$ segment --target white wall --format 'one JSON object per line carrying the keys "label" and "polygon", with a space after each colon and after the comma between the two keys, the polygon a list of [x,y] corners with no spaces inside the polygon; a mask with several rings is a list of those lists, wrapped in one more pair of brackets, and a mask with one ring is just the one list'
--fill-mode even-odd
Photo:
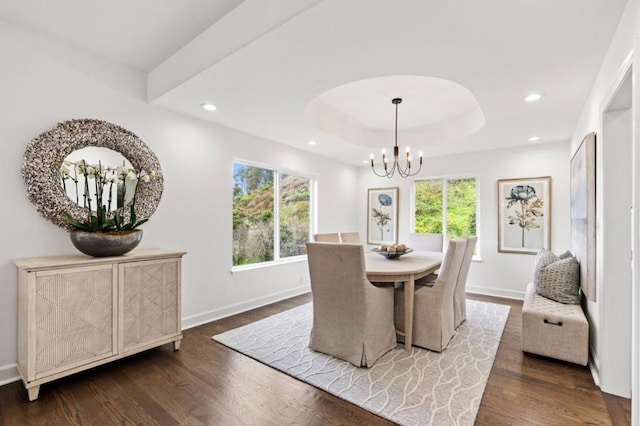
{"label": "white wall", "polygon": [[11,258],[76,253],[65,232],[40,217],[27,198],[20,172],[24,150],[30,140],[61,121],[77,118],[95,118],[118,124],[134,132],[150,146],[160,160],[165,178],[164,195],[156,213],[145,226],[141,248],[158,247],[188,251],[183,264],[183,326],[190,326],[309,290],[307,262],[297,262],[231,274],[232,220],[232,163],[234,158],[257,161],[315,176],[318,182],[318,225],[320,229],[341,228],[354,230],[357,226],[357,204],[351,195],[357,191],[357,169],[285,146],[148,105],[144,100],[145,76],[116,64],[98,59],[4,21],[0,21],[0,150],[3,166],[0,170],[0,220],[3,225],[0,249],[0,346],[0,383],[15,377],[16,343],[16,271]]}
{"label": "white wall", "polygon": [[[615,94],[614,90],[624,77],[637,39],[640,35],[640,0],[629,0],[614,37],[606,55],[571,139],[571,153],[575,151],[586,134],[595,130],[597,137],[597,144],[607,144],[607,140],[603,138],[603,115],[608,103]],[[621,312],[614,306],[603,305],[603,300],[618,300],[620,286],[632,286],[630,279],[615,286],[608,286],[608,281],[602,275],[597,282],[599,301],[588,303],[587,309],[591,318],[596,320],[591,329],[596,346],[592,347],[594,359],[598,363],[594,369],[594,375],[604,391],[628,396],[628,391],[620,392],[620,383],[626,383],[633,370],[626,360],[620,361],[616,352],[627,351],[625,355],[628,359],[630,350],[638,352],[637,344],[631,349],[631,335],[623,336],[619,334],[604,336],[608,327],[614,327],[619,324],[632,322],[628,310]],[[619,253],[630,250],[630,244],[623,242],[617,247],[604,245],[609,239],[606,234],[617,229],[616,221],[621,219],[613,215],[608,218],[604,217],[596,217],[597,234],[596,239],[598,257],[596,265],[597,271],[607,270],[606,258],[612,259]],[[601,193],[607,189],[605,182],[618,178],[614,167],[605,170],[602,158],[597,163],[596,172],[598,179],[596,193]],[[607,146],[606,151],[599,147],[599,152],[608,155],[613,155],[631,162],[631,151],[629,145],[621,144],[617,147]],[[640,418],[638,396],[638,369],[636,364],[635,377],[636,386],[632,391],[632,421],[634,425],[640,424]],[[640,123],[638,117],[637,106],[634,106],[634,141],[638,143],[637,127]],[[635,82],[634,93],[638,91],[638,80],[634,78]],[[631,216],[627,209],[626,220],[628,225]],[[629,191],[625,195],[630,201],[633,194]],[[638,310],[637,299],[632,309]],[[603,377],[603,375],[612,374],[613,376]],[[639,324],[634,324],[636,331]],[[634,66],[637,72],[638,64]]]}
{"label": "white wall", "polygon": [[367,188],[399,187],[399,242],[406,241],[411,225],[411,190],[413,181],[420,178],[469,176],[476,177],[480,202],[477,218],[477,226],[479,237],[479,251],[482,261],[472,263],[467,285],[468,291],[512,298],[523,298],[527,283],[532,281],[536,255],[503,253],[497,253],[497,179],[552,176],[551,233],[551,250],[558,253],[570,249],[569,176],[569,141],[561,143],[547,144],[530,144],[517,148],[477,152],[469,154],[426,159],[419,176],[407,179],[399,178],[388,179],[375,176],[368,167],[362,167],[359,172],[358,213],[360,220],[359,230],[366,239],[366,228]]}

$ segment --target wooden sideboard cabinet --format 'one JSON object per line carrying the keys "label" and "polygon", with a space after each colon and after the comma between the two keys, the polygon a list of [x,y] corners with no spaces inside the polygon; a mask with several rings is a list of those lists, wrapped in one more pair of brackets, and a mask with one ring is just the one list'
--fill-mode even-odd
{"label": "wooden sideboard cabinet", "polygon": [[37,399],[40,385],[138,352],[172,342],[175,350],[179,350],[181,338],[181,263],[184,252],[163,250],[137,250],[121,256],[100,258],[77,255],[25,258],[12,260],[18,269],[18,369],[31,401]]}

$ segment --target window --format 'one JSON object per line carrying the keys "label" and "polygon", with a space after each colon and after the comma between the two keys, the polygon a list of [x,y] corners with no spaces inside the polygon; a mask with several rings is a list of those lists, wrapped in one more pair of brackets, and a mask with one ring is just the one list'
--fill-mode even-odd
{"label": "window", "polygon": [[445,241],[468,235],[476,235],[476,178],[462,178],[460,179],[433,179],[416,181],[414,185],[414,233],[443,233]]}
{"label": "window", "polygon": [[233,226],[233,266],[247,265],[278,260],[306,254],[305,244],[309,239],[310,219],[310,179],[303,177],[240,163],[234,163]]}

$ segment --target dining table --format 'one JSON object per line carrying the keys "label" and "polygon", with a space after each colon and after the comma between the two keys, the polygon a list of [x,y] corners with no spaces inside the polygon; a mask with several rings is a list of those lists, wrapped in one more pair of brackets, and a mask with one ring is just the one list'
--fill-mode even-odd
{"label": "dining table", "polygon": [[386,282],[391,283],[400,282],[404,283],[405,326],[404,331],[405,345],[405,349],[411,349],[412,345],[414,300],[415,280],[421,278],[438,270],[441,266],[443,256],[442,252],[413,251],[394,259],[389,259],[379,254],[372,251],[365,254],[365,260],[366,274],[369,281],[374,282]]}

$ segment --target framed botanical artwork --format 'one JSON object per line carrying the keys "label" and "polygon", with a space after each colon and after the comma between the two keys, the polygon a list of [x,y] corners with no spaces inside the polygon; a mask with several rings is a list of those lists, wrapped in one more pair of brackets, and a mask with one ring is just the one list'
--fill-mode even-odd
{"label": "framed botanical artwork", "polygon": [[398,224],[398,187],[392,188],[372,188],[368,189],[367,208],[367,244],[388,244],[397,242]]}
{"label": "framed botanical artwork", "polygon": [[531,178],[507,179],[498,180],[498,252],[510,253],[536,254],[540,248],[550,249],[551,215],[551,176]]}
{"label": "framed botanical artwork", "polygon": [[595,242],[596,238],[595,219],[596,200],[595,191],[595,151],[596,137],[595,133],[589,133],[583,140],[571,160],[570,165],[570,205],[571,227],[571,247],[574,255],[580,264],[580,283],[582,291],[589,300],[596,301],[596,260],[595,253],[596,249]]}

